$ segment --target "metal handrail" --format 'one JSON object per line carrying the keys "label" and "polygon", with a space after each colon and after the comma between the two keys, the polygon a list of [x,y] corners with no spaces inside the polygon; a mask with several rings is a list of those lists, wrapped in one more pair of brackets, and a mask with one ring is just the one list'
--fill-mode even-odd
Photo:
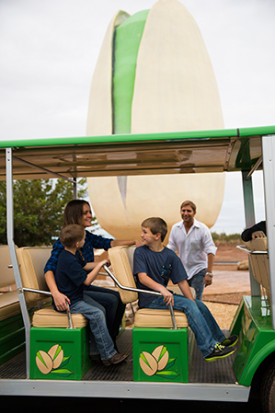
{"label": "metal handrail", "polygon": [[[121,285],[121,284],[114,275],[109,269],[106,265],[102,266],[107,273],[113,280],[117,286],[123,290],[135,292],[139,292],[151,295],[159,296],[163,295],[160,292],[145,290]],[[29,292],[43,294],[45,295],[52,296],[52,293],[48,291],[33,289],[32,288],[22,287],[22,291],[25,292]],[[177,329],[176,321],[173,307],[171,303],[169,305],[169,309],[173,326],[173,329]],[[67,313],[69,325],[69,329],[73,329],[73,324],[70,309],[69,304],[67,304],[68,308],[67,309]]]}
{"label": "metal handrail", "polygon": [[[162,296],[162,294],[160,292],[145,290],[137,288],[129,287],[121,285],[121,284],[114,275],[105,264],[103,267],[104,269],[107,273],[110,276],[117,286],[123,290],[135,292],[145,293],[146,294],[158,296]],[[174,310],[172,305],[170,302],[169,307],[170,313],[172,321],[173,327],[173,329],[177,329],[176,321],[175,319]]]}
{"label": "metal handrail", "polygon": [[[40,290],[24,287],[23,286],[21,290],[24,292],[30,292],[35,293],[42,294],[50,296],[52,296],[52,293],[48,291]],[[70,307],[68,303],[67,304],[67,308],[66,312],[67,312],[69,326],[68,329],[72,329],[74,328],[73,325],[72,318],[70,310]]]}
{"label": "metal handrail", "polygon": [[256,255],[267,255],[268,253],[268,251],[266,250],[250,250],[247,248],[243,246],[239,246],[238,244],[237,248],[249,254]]}

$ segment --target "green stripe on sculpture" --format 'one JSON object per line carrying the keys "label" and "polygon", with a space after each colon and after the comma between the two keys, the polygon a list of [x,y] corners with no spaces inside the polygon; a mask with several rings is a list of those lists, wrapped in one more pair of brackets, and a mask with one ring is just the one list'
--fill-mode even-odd
{"label": "green stripe on sculpture", "polygon": [[149,10],[144,10],[133,15],[126,20],[116,28],[114,49],[113,72],[113,117],[114,121],[113,128],[115,134],[126,133],[131,132],[131,108],[134,90],[136,66],[137,57],[140,43]]}

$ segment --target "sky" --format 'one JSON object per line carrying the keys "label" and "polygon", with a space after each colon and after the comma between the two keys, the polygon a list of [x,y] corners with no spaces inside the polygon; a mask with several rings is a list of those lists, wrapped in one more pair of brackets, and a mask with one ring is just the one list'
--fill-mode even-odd
{"label": "sky", "polygon": [[[119,9],[132,14],[138,11],[151,8],[156,0],[0,0],[0,48],[1,52],[0,69],[0,139],[51,137],[85,136],[90,85],[102,42],[109,22]],[[180,0],[197,22],[207,47],[217,80],[224,118],[225,128],[233,128],[271,125],[275,124],[275,49],[274,45],[275,33],[275,0]],[[211,231],[231,233],[242,231],[245,225],[242,197],[241,175],[237,173],[227,174],[223,207],[216,223]],[[257,172],[254,177],[255,189],[254,193],[256,221],[264,219],[263,185],[261,172]]]}

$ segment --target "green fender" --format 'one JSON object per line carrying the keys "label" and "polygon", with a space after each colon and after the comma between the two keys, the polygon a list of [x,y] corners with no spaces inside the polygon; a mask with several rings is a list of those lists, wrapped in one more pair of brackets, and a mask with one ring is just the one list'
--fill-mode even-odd
{"label": "green fender", "polygon": [[275,340],[272,340],[261,348],[254,357],[251,358],[243,372],[243,373],[239,381],[239,384],[247,386],[250,386],[253,378],[257,370],[262,363],[268,356],[274,352],[274,357],[275,355]]}

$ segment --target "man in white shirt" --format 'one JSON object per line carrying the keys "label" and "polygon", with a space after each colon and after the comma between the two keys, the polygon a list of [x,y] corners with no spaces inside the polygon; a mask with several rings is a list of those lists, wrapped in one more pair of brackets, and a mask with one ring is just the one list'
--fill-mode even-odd
{"label": "man in white shirt", "polygon": [[188,276],[188,284],[196,290],[196,299],[202,300],[203,291],[205,286],[212,284],[213,275],[212,270],[214,262],[214,258],[217,249],[213,241],[209,228],[204,224],[198,221],[194,218],[196,213],[196,205],[191,201],[187,200],[182,203],[180,209],[182,220],[174,225],[173,226],[169,238],[168,248],[178,252],[181,260],[184,266]]}

